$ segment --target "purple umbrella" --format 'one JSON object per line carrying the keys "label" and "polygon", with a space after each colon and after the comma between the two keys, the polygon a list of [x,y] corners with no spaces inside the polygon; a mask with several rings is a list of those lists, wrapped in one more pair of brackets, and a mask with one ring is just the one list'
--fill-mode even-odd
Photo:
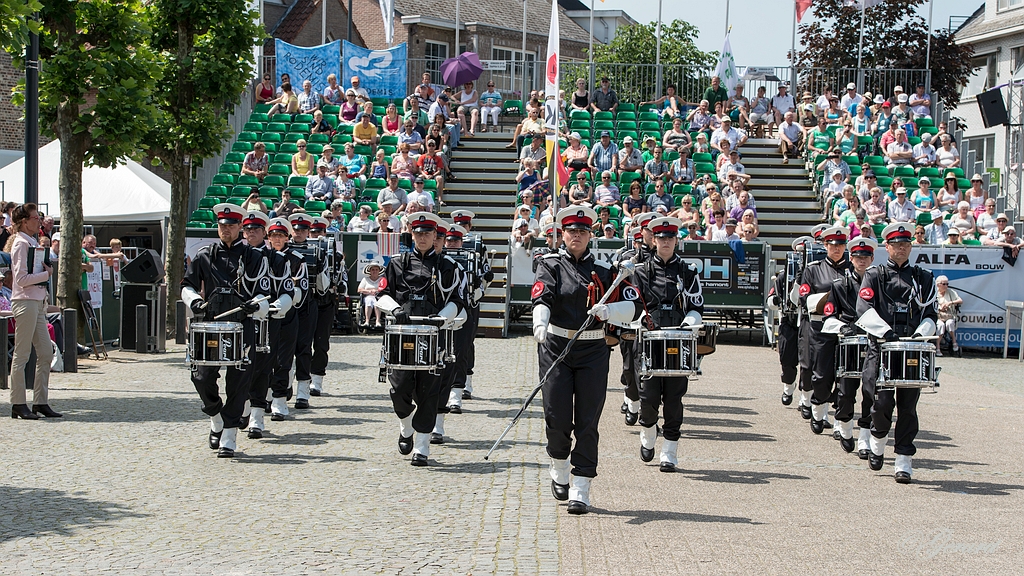
{"label": "purple umbrella", "polygon": [[440,70],[443,79],[446,85],[454,87],[477,80],[480,76],[482,72],[482,67],[478,55],[471,52],[465,52],[454,58],[450,58],[441,63]]}

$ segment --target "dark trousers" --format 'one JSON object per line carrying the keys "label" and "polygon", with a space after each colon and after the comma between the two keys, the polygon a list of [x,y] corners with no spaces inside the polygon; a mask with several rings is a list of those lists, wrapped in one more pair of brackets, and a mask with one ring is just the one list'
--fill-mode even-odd
{"label": "dark trousers", "polygon": [[295,362],[295,377],[297,381],[307,381],[311,379],[310,375],[312,355],[312,346],[316,325],[317,315],[314,311],[316,307],[314,302],[308,302],[297,313],[296,318],[298,325],[294,354]]}
{"label": "dark trousers", "polygon": [[460,389],[465,389],[468,375],[473,373],[472,369],[475,363],[475,337],[479,320],[479,309],[467,308],[468,320],[459,331],[455,332],[456,366],[453,380],[447,391],[442,390],[439,401],[446,404],[451,388]]}
{"label": "dark trousers", "polygon": [[466,352],[465,375],[474,375],[475,359],[475,338],[479,327],[480,311],[479,306],[475,307],[470,306],[467,309],[468,318],[463,330],[469,329],[467,333],[468,345],[465,350]]}
{"label": "dark trousers", "polygon": [[[597,477],[599,422],[606,398],[610,350],[603,340],[577,341],[561,363],[554,367],[542,388],[548,456],[561,460],[571,458],[572,474],[582,477]],[[549,334],[545,342],[538,345],[539,372],[542,378],[569,340]]]}
{"label": "dark trousers", "polygon": [[650,379],[640,380],[640,424],[644,427],[655,426],[658,421],[659,405],[664,404],[664,415],[663,438],[670,441],[678,441],[684,412],[682,401],[688,387],[688,377],[655,377]]}
{"label": "dark trousers", "polygon": [[415,411],[412,422],[415,431],[421,433],[430,433],[433,429],[436,418],[439,392],[441,384],[441,376],[424,371],[395,370],[389,377],[391,386],[390,393],[395,413],[400,419],[404,419]]}
{"label": "dark trousers", "polygon": [[268,340],[270,344],[270,351],[266,353],[254,352],[253,374],[249,397],[251,406],[255,408],[269,409],[269,404],[266,399],[272,377],[278,363],[278,358],[281,320],[271,318],[268,322]]}
{"label": "dark trousers", "polygon": [[276,398],[284,398],[290,401],[292,394],[290,383],[290,371],[295,354],[297,334],[299,329],[298,314],[292,314],[290,319],[286,318],[280,325],[277,342],[272,342],[272,346],[279,344],[279,349],[275,357],[275,366],[271,380],[272,396]]}
{"label": "dark trousers", "polygon": [[811,400],[812,405],[821,405],[831,402],[836,379],[836,364],[835,355],[838,342],[836,336],[821,333],[820,324],[813,327],[811,337],[812,371],[812,384],[813,392]]}
{"label": "dark trousers", "polygon": [[813,391],[812,378],[813,357],[811,353],[811,333],[812,331],[809,319],[803,319],[798,330],[798,361],[800,370],[799,373],[799,389],[802,391]]}
{"label": "dark trousers", "polygon": [[797,327],[784,318],[780,323],[778,331],[777,344],[782,372],[781,377],[781,381],[785,384],[793,384],[796,380],[799,363],[799,336]]}
{"label": "dark trousers", "polygon": [[840,378],[838,384],[838,392],[835,415],[837,421],[848,422],[853,419],[857,394],[861,386],[861,381],[857,378]]}
{"label": "dark trousers", "polygon": [[[221,400],[218,384],[221,366],[196,366],[191,373],[191,379],[203,403],[202,411],[210,417],[221,413],[225,428],[238,428],[245,403],[249,396],[253,371],[251,363],[245,363],[239,368],[227,366],[225,376],[225,400]],[[251,350],[254,340],[254,329],[252,321],[248,319],[243,322],[243,347]]]}
{"label": "dark trousers", "polygon": [[630,340],[620,339],[619,344],[620,351],[622,356],[623,368],[620,381],[624,388],[625,395],[630,401],[635,402],[641,399],[641,394],[637,384],[636,365],[634,352],[635,348],[635,340]]}
{"label": "dark trousers", "polygon": [[316,323],[313,335],[311,364],[309,371],[313,374],[321,376],[326,375],[326,370],[330,345],[330,336],[338,301],[332,294],[329,302],[317,304],[315,316],[311,320]]}
{"label": "dark trousers", "polygon": [[864,387],[876,392],[871,411],[871,434],[877,438],[885,438],[892,427],[894,409],[898,411],[899,417],[896,423],[894,436],[895,454],[913,456],[916,452],[914,441],[919,430],[919,420],[917,412],[917,406],[920,396],[920,389],[908,388],[876,390],[875,386],[879,372],[880,352],[878,342],[872,341],[868,348],[862,380]]}

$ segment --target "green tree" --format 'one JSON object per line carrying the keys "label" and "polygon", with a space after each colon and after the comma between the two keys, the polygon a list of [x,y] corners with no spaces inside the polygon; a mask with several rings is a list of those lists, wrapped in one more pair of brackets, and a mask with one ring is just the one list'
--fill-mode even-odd
{"label": "green tree", "polygon": [[151,0],[149,16],[153,31],[151,45],[157,53],[165,81],[158,87],[154,97],[159,113],[147,136],[151,154],[166,165],[171,174],[171,208],[165,267],[168,286],[167,327],[173,333],[176,318],[175,304],[179,297],[178,287],[184,272],[185,232],[188,216],[190,185],[190,165],[217,154],[231,133],[227,118],[254,74],[253,46],[265,36],[256,21],[258,14],[250,11],[246,0]]}
{"label": "green tree", "polygon": [[[140,152],[141,129],[153,114],[150,96],[152,88],[160,79],[146,41],[149,31],[140,17],[142,3],[138,0],[50,0],[39,9],[41,66],[39,91],[41,132],[58,138],[61,143],[59,186],[62,236],[67,240],[61,243],[56,297],[61,307],[78,307],[77,291],[81,288],[81,248],[76,239],[83,235],[82,172],[84,164],[108,167]],[[15,105],[24,104],[24,83],[22,79],[14,98]]]}
{"label": "green tree", "polygon": [[38,22],[31,19],[31,15],[43,7],[38,0],[0,0],[0,47],[16,57],[22,53],[23,47],[27,45],[30,31],[39,32]]}
{"label": "green tree", "polygon": [[[908,91],[913,91],[912,82],[925,81],[924,77],[900,77],[888,71],[903,69],[926,69],[927,23],[917,10],[927,0],[888,0],[865,11],[864,41],[861,67],[868,70],[865,80],[866,89],[889,95],[896,84],[903,84]],[[829,82],[833,87],[854,80],[846,76],[840,77],[836,71],[840,68],[856,68],[860,38],[860,8],[845,5],[843,0],[817,0],[812,4],[815,20],[799,26],[801,43],[805,48],[796,52],[798,68],[817,70],[803,73],[801,84],[814,87]],[[955,107],[959,101],[961,88],[967,81],[971,72],[970,60],[973,53],[973,45],[956,45],[951,32],[938,30],[931,35],[931,88],[947,108]]]}

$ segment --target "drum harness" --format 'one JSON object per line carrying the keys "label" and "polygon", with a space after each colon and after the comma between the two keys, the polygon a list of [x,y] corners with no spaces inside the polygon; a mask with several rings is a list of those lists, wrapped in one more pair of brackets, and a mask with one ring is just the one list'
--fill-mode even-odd
{"label": "drum harness", "polygon": [[[918,279],[918,270],[915,266],[911,271],[910,298],[908,303],[904,304],[893,300],[885,304],[893,319],[893,331],[900,337],[907,337],[911,335],[910,320],[913,316],[912,309],[916,304],[917,311],[922,311],[928,306],[933,304],[937,297],[937,292],[933,289],[929,300],[923,302],[921,288]],[[888,286],[891,275],[888,264],[880,267],[883,279],[883,286]],[[902,284],[902,278],[898,275]]]}
{"label": "drum harness", "polygon": [[[426,315],[426,300],[427,294],[433,288],[442,295],[441,309],[449,302],[451,295],[461,282],[460,274],[454,274],[452,284],[444,287],[439,278],[438,265],[445,256],[438,252],[438,262],[432,265],[429,282],[419,289],[405,282],[410,289],[408,314],[412,316],[417,315]],[[412,257],[410,252],[403,255],[403,270],[407,270]]]}

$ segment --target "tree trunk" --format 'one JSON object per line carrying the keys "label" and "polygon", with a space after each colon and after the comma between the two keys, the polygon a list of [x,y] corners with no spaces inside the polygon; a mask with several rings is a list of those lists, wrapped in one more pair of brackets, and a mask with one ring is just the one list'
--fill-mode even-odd
{"label": "tree trunk", "polygon": [[166,314],[167,334],[169,338],[174,336],[176,329],[176,304],[180,297],[180,284],[185,272],[185,235],[189,212],[188,212],[190,192],[190,166],[184,164],[182,155],[175,152],[169,155],[175,158],[168,158],[171,175],[171,195],[167,245],[165,249],[165,271],[167,286],[167,307]]}
{"label": "tree trunk", "polygon": [[[82,289],[81,250],[83,234],[82,173],[88,132],[74,133],[73,126],[79,115],[78,105],[61,104],[57,111],[56,131],[61,143],[61,151],[59,181],[60,215],[60,228],[61,238],[56,291],[59,307],[79,310],[78,290]],[[80,310],[80,318],[85,316]]]}

